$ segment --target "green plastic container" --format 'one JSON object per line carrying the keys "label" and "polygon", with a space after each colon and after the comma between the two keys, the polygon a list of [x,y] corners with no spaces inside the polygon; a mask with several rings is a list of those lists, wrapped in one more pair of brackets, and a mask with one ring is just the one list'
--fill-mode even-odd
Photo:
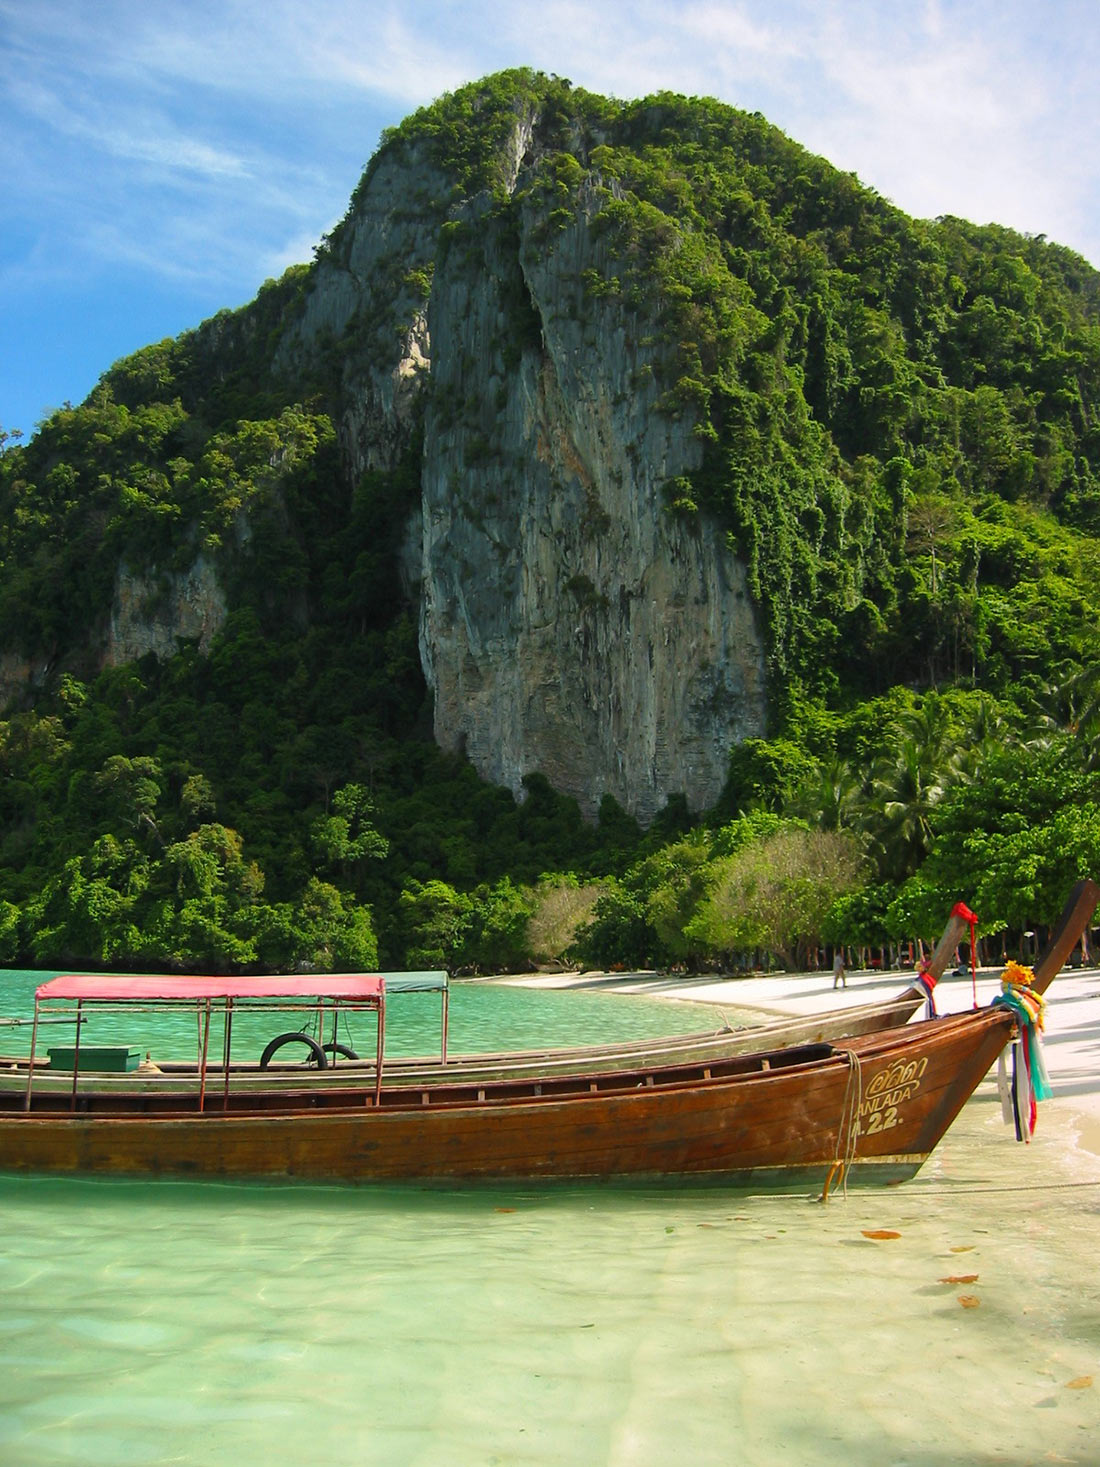
{"label": "green plastic container", "polygon": [[[119,1073],[137,1070],[140,1061],[140,1051],[137,1047],[114,1046],[82,1046],[79,1051],[79,1067],[81,1072],[92,1071]],[[51,1047],[48,1051],[51,1069],[73,1071],[74,1057],[77,1052],[74,1047]]]}

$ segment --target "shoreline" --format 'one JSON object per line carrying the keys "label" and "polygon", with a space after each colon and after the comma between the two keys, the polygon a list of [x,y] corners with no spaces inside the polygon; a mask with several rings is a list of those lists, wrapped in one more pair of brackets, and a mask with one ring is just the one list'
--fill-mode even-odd
{"label": "shoreline", "polygon": [[[750,976],[682,975],[646,971],[615,973],[600,972],[500,975],[475,981],[511,986],[618,993],[673,1002],[705,1003],[753,1012],[763,1020],[786,1016],[800,1016],[885,999],[901,991],[915,976],[915,970],[854,970],[847,974],[847,987],[833,990],[832,972],[774,973]],[[1052,1099],[1040,1103],[1036,1135],[1046,1132],[1058,1137],[1069,1161],[1100,1163],[1100,967],[1064,969],[1048,989],[1042,1047],[1053,1093]],[[970,974],[945,976],[935,988],[939,1014],[961,1013],[974,1007],[975,989]],[[979,1008],[988,1005],[1000,990],[1001,968],[979,969],[975,992]],[[981,1082],[976,1094],[987,1098],[996,1091],[995,1070]]]}

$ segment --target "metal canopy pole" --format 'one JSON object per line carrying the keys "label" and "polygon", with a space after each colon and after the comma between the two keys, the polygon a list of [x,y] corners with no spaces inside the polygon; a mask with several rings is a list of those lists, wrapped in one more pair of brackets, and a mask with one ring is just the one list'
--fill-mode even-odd
{"label": "metal canopy pole", "polygon": [[204,1002],[204,1017],[202,1027],[202,1042],[200,1063],[199,1111],[203,1112],[204,1108],[208,1052],[211,1001],[208,997]]}
{"label": "metal canopy pole", "polygon": [[375,1106],[380,1105],[384,1048],[384,1015],[385,1001],[384,994],[380,994],[376,1011],[377,1028]]}
{"label": "metal canopy pole", "polygon": [[77,998],[76,1021],[73,1060],[73,1077],[70,1101],[70,1110],[75,1113],[79,1067],[80,1040],[82,1023],[82,1001]]}
{"label": "metal canopy pole", "polygon": [[23,1109],[29,1112],[31,1105],[31,1098],[34,1070],[36,1044],[39,1021],[39,1002],[36,995],[31,1039],[30,1054],[28,1064],[28,1076]]}
{"label": "metal canopy pole", "polygon": [[223,1110],[228,1111],[230,1075],[231,1034],[233,1014],[233,1005],[232,998],[226,998],[223,1052],[224,1079],[223,1094]]}

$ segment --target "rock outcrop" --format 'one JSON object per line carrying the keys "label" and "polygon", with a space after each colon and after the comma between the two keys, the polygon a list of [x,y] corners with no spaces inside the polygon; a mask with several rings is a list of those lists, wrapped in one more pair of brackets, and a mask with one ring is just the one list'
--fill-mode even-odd
{"label": "rock outcrop", "polygon": [[[724,782],[731,742],[764,731],[765,693],[763,649],[741,566],[711,521],[672,516],[661,486],[699,464],[699,447],[689,419],[658,412],[653,350],[641,344],[649,332],[614,296],[589,297],[581,281],[608,266],[588,212],[544,243],[540,216],[525,210],[518,240],[505,227],[474,229],[462,251],[451,249],[437,266],[429,312],[433,357],[433,390],[426,417],[423,480],[422,660],[435,696],[435,733],[441,745],[464,751],[484,777],[521,793],[523,776],[537,769],[592,816],[606,793],[646,824],[678,792],[696,809],[714,803]],[[469,363],[478,363],[478,403],[451,411],[469,383]]]}
{"label": "rock outcrop", "polygon": [[179,652],[181,641],[195,641],[204,654],[226,620],[227,601],[212,560],[201,554],[186,572],[153,577],[133,572],[125,564],[119,566],[103,664],[115,666],[138,660],[151,653],[163,661]]}
{"label": "rock outcrop", "polygon": [[[499,191],[462,199],[413,146],[403,144],[377,160],[331,250],[321,260],[303,316],[280,350],[279,365],[287,372],[337,338],[346,338],[340,438],[350,473],[391,468],[410,442],[418,397],[430,383],[423,408],[422,498],[409,525],[419,572],[421,657],[435,700],[435,735],[442,747],[465,752],[481,775],[522,795],[524,776],[538,771],[594,816],[605,793],[646,823],[677,793],[695,810],[712,804],[723,787],[731,744],[765,730],[765,651],[743,566],[705,515],[675,516],[662,487],[699,464],[692,414],[658,409],[659,354],[653,323],[615,292],[592,291],[611,266],[597,221],[603,191],[583,190],[570,223],[551,228],[537,202],[501,208]],[[518,199],[538,160],[531,117],[519,114],[505,154],[505,184]]]}
{"label": "rock outcrop", "polygon": [[[676,794],[696,810],[712,805],[723,787],[731,744],[765,730],[765,650],[743,565],[706,514],[671,508],[665,486],[698,468],[702,456],[692,407],[668,404],[668,341],[658,297],[621,290],[602,214],[619,185],[549,143],[536,101],[517,99],[479,172],[440,162],[431,126],[387,139],[297,294],[270,292],[240,314],[217,317],[201,330],[202,372],[213,378],[269,371],[286,402],[308,389],[334,413],[344,477],[353,486],[368,472],[420,481],[419,501],[409,503],[401,570],[411,600],[419,605],[421,665],[434,698],[435,735],[442,747],[465,752],[481,776],[523,795],[525,776],[540,772],[594,818],[605,794],[646,823]],[[184,640],[206,649],[229,615],[234,557],[249,554],[251,505],[243,503],[232,539],[201,552],[187,571],[121,564],[106,628],[88,663],[106,665],[175,654]],[[306,624],[307,595],[293,606],[268,607],[269,614]],[[26,685],[30,670],[0,668],[0,688]]]}

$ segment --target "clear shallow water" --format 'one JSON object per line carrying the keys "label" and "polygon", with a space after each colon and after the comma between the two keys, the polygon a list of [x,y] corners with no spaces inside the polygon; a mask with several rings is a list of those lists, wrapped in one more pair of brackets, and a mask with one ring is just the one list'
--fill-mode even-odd
{"label": "clear shallow water", "polygon": [[[1056,1461],[1095,1464],[1100,1453],[1100,1298],[1094,1276],[1100,1187],[1073,1185],[1053,1142],[1016,1149],[988,1100],[976,1102],[922,1176],[903,1188],[851,1193],[821,1206],[802,1198],[763,1198],[721,1189],[634,1188],[336,1189],[0,1178],[0,1459],[6,1466],[309,1463],[386,1467],[493,1464],[866,1464],[914,1467]],[[871,1240],[865,1231],[897,1231],[898,1238]]]}
{"label": "clear shallow water", "polygon": [[[725,1019],[734,1024],[758,1022],[760,1017],[718,1006],[585,991],[548,991],[494,984],[458,982],[450,988],[449,1053],[523,1049],[633,1039],[721,1027]],[[197,1051],[196,1020],[163,1009],[140,1012],[132,1008],[87,1010],[81,1044],[131,1043],[156,1058],[194,1059]],[[390,1055],[439,1053],[441,1013],[438,994],[396,994],[386,1002],[386,1054]],[[239,1013],[233,1020],[233,1056],[258,1059],[267,1041],[280,1032],[297,1029],[305,1015]],[[35,987],[54,974],[0,969],[0,1017],[32,1018]],[[364,1015],[355,1017],[352,1030],[341,1024],[340,1039],[364,1055],[373,1053],[374,1017]],[[0,1028],[0,1052],[16,1055],[29,1053],[30,1025],[17,1028]],[[73,1025],[42,1028],[38,1042],[40,1052],[52,1045],[72,1045]],[[221,1056],[221,1028],[211,1023],[210,1054]]]}
{"label": "clear shallow water", "polygon": [[0,1462],[6,1467],[118,1464],[328,1464],[352,1467],[662,1467],[665,1463],[910,1467],[1100,1461],[1100,1292],[1095,1261],[1100,1219],[1100,1162],[1065,1156],[1066,1112],[1044,1106],[1035,1143],[1019,1148],[1003,1127],[987,1082],[920,1177],[900,1188],[852,1192],[821,1206],[805,1198],[664,1187],[326,1188],[0,1177]]}
{"label": "clear shallow water", "polygon": [[[450,990],[449,1053],[526,1049],[649,1037],[722,1027],[723,1021],[741,1024],[760,1021],[760,1017],[714,1005],[572,990],[566,993],[486,983],[455,983]],[[81,1045],[134,1045],[155,1059],[194,1059],[199,1049],[195,1014],[181,1015],[165,1009],[97,1009],[86,1010],[81,1030]],[[432,993],[398,993],[386,1002],[386,1055],[438,1055],[440,1044],[440,997]],[[233,1020],[233,1056],[255,1060],[275,1035],[300,1027],[306,1015],[240,1013]],[[0,1016],[30,1019],[34,1013],[34,988],[54,974],[0,969]],[[340,1021],[340,1039],[362,1055],[374,1055],[375,1026],[372,1015],[356,1015],[351,1026]],[[30,1024],[17,1028],[0,1028],[0,1053],[25,1056],[31,1048]],[[53,1045],[72,1045],[73,1025],[58,1024],[40,1030],[38,1053]],[[210,1054],[221,1056],[221,1025],[215,1019],[210,1026]]]}

